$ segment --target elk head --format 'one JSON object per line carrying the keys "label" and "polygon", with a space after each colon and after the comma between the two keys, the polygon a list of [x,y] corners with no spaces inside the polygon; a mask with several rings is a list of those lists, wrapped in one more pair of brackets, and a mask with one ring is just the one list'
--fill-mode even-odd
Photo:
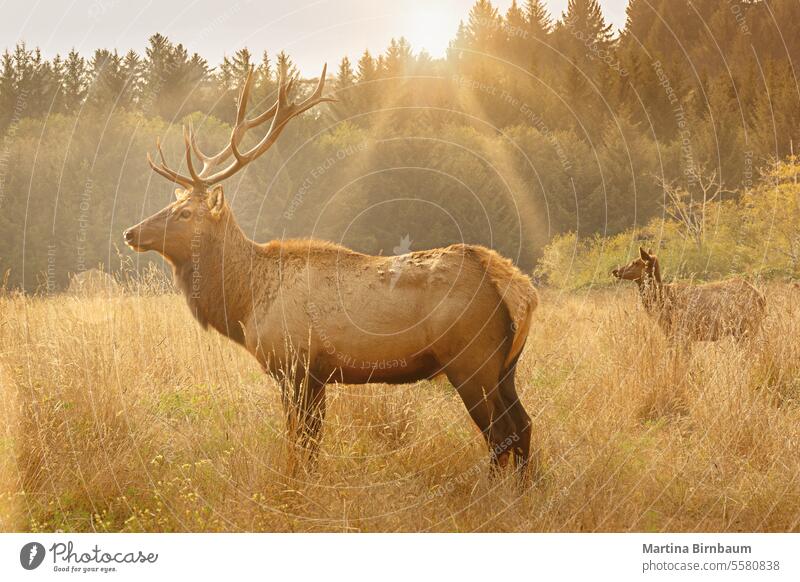
{"label": "elk head", "polygon": [[[214,156],[205,155],[197,145],[193,129],[183,127],[186,164],[189,176],[182,174],[168,167],[159,140],[156,145],[160,161],[155,163],[148,152],[148,163],[154,171],[180,186],[176,191],[176,200],[160,211],[125,231],[122,235],[127,245],[138,252],[156,250],[175,265],[189,260],[193,248],[221,230],[222,218],[228,211],[220,182],[230,177],[267,151],[274,143],[289,121],[318,104],[335,99],[322,96],[326,73],[325,65],[316,88],[306,99],[298,104],[288,99],[296,78],[286,79],[283,70],[280,74],[277,100],[269,109],[248,120],[245,115],[253,78],[253,67],[248,72],[238,97],[236,121],[228,144]],[[267,132],[254,147],[244,152],[239,149],[246,134],[249,130],[270,121]],[[197,169],[194,162],[195,155],[202,163],[202,168]]]}
{"label": "elk head", "polygon": [[640,256],[635,259],[626,265],[612,270],[612,275],[619,279],[634,281],[640,284],[644,282],[653,281],[657,284],[661,285],[661,275],[657,257],[650,252],[645,251],[643,247],[639,247]]}

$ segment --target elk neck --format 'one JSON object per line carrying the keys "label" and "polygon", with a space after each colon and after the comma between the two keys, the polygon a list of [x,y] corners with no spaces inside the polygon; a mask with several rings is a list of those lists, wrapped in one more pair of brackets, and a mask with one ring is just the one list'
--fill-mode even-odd
{"label": "elk neck", "polygon": [[662,309],[665,302],[665,292],[664,285],[652,276],[645,276],[636,281],[643,304],[645,308],[648,312],[654,312]]}
{"label": "elk neck", "polygon": [[219,219],[219,228],[213,233],[197,237],[192,246],[191,259],[181,264],[172,264],[176,284],[182,292],[193,315],[205,329],[209,326],[238,343],[243,344],[245,339],[242,326],[252,314],[254,291],[254,269],[258,256],[257,245],[245,235],[235,220],[230,210],[226,208]]}

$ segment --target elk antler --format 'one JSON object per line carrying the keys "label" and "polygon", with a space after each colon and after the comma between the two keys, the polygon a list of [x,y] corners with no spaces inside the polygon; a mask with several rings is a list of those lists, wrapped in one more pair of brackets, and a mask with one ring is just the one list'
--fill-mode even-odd
{"label": "elk antler", "polygon": [[[254,68],[250,67],[238,97],[236,121],[228,145],[212,157],[204,154],[197,145],[193,128],[184,126],[183,130],[186,153],[186,162],[190,176],[185,176],[169,168],[166,163],[159,140],[157,140],[157,148],[161,162],[156,164],[148,152],[147,159],[152,169],[161,175],[187,188],[195,188],[202,191],[211,185],[230,177],[268,150],[275,142],[283,129],[290,120],[318,104],[325,102],[334,102],[334,98],[322,96],[326,75],[327,65],[324,65],[316,88],[308,97],[299,104],[289,100],[288,96],[296,81],[296,77],[286,78],[285,73],[282,69],[279,76],[278,99],[268,110],[251,119],[245,119],[247,104],[252,84]],[[244,153],[239,148],[246,132],[270,120],[271,124],[266,134],[254,147]],[[233,155],[234,160],[226,167],[214,173],[210,173]],[[199,172],[195,169],[193,154],[202,161],[202,167]]]}

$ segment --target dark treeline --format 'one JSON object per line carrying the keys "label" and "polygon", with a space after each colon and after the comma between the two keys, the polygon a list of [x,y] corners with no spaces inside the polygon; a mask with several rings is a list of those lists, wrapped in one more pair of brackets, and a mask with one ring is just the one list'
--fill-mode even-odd
{"label": "dark treeline", "polygon": [[[368,252],[386,254],[465,241],[494,246],[529,271],[552,236],[571,231],[581,236],[616,234],[664,213],[664,182],[691,192],[699,175],[712,172],[728,191],[748,191],[765,162],[788,155],[800,132],[800,97],[793,67],[800,56],[800,5],[796,0],[631,0],[625,29],[614,35],[596,0],[570,0],[566,12],[555,20],[538,0],[516,3],[503,15],[488,0],[479,0],[466,15],[444,59],[435,59],[397,39],[381,54],[364,53],[352,61],[345,57],[329,71],[329,90],[339,101],[291,123],[273,150],[226,185],[228,197],[248,234],[260,240],[290,236],[318,236]],[[21,45],[3,54],[0,75],[0,270],[10,269],[10,283],[30,290],[61,288],[71,274],[99,264],[115,270],[121,230],[168,202],[174,186],[149,171],[143,157],[162,134],[168,159],[179,167],[183,156],[180,124],[193,123],[205,150],[221,147],[229,137],[239,83],[251,64],[257,72],[250,110],[261,111],[275,100],[278,71],[297,72],[286,53],[254,55],[242,48],[217,66],[157,33],[143,54],[98,50],[92,55],[69,54],[46,60],[38,50]],[[298,89],[305,92],[315,79],[306,79]]]}

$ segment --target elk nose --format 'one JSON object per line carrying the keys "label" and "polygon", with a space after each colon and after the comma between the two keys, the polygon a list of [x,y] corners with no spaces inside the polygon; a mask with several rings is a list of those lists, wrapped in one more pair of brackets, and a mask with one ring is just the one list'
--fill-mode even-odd
{"label": "elk nose", "polygon": [[619,270],[615,268],[615,269],[612,270],[612,275],[616,277],[619,277]]}
{"label": "elk nose", "polygon": [[133,229],[129,228],[123,232],[123,238],[126,243],[130,243],[133,241],[134,237]]}

